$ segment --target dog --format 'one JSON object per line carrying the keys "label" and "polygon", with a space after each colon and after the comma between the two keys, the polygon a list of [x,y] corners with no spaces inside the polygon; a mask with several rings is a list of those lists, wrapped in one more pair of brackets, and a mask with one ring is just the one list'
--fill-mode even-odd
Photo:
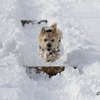
{"label": "dog", "polygon": [[45,62],[52,62],[52,63],[56,61],[59,57],[60,55],[59,54],[60,50],[59,46],[62,38],[63,38],[63,34],[57,27],[57,23],[53,23],[49,28],[47,27],[42,27],[42,28],[38,36],[39,45],[39,49],[38,53],[40,57],[41,55],[42,60],[43,58]]}

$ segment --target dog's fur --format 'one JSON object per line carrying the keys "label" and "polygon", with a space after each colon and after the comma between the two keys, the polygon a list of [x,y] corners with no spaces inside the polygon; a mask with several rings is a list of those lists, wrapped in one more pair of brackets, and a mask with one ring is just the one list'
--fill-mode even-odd
{"label": "dog's fur", "polygon": [[[47,62],[51,61],[52,62],[53,62],[59,58],[59,41],[61,41],[62,37],[63,39],[63,34],[62,33],[57,27],[57,23],[55,23],[50,26],[52,29],[52,31],[51,32],[47,32],[45,28],[43,26],[39,34],[38,39],[40,47],[38,54],[43,58],[41,59],[43,59]],[[58,50],[55,49],[57,49],[58,47]]]}

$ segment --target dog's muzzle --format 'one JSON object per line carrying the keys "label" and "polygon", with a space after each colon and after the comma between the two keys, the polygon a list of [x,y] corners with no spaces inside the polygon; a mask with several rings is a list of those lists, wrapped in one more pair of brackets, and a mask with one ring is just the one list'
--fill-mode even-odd
{"label": "dog's muzzle", "polygon": [[51,51],[51,49],[49,48],[46,50]]}
{"label": "dog's muzzle", "polygon": [[49,43],[46,45],[50,48],[52,45]]}

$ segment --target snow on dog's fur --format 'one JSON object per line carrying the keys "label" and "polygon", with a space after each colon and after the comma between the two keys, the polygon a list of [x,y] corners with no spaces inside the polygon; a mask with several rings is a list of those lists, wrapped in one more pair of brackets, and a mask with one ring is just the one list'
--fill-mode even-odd
{"label": "snow on dog's fur", "polygon": [[62,33],[57,27],[57,23],[53,23],[55,24],[52,24],[50,28],[47,29],[44,27],[43,26],[38,37],[38,39],[40,47],[38,54],[42,57],[41,58],[45,60],[45,62],[49,62],[49,61],[53,62],[59,58],[59,50],[60,52],[59,47],[59,43],[63,37],[62,34]]}

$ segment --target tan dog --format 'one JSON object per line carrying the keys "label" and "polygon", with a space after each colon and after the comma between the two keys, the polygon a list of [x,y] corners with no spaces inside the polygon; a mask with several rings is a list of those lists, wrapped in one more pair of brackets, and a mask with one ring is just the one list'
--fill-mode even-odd
{"label": "tan dog", "polygon": [[39,45],[40,48],[38,53],[41,57],[41,58],[45,60],[45,62],[49,62],[49,61],[53,62],[59,58],[59,50],[60,52],[59,47],[59,43],[63,37],[62,34],[62,33],[57,27],[57,23],[53,23],[55,24],[52,24],[50,28],[48,28],[42,27],[42,28],[38,37],[39,44],[40,46]]}

